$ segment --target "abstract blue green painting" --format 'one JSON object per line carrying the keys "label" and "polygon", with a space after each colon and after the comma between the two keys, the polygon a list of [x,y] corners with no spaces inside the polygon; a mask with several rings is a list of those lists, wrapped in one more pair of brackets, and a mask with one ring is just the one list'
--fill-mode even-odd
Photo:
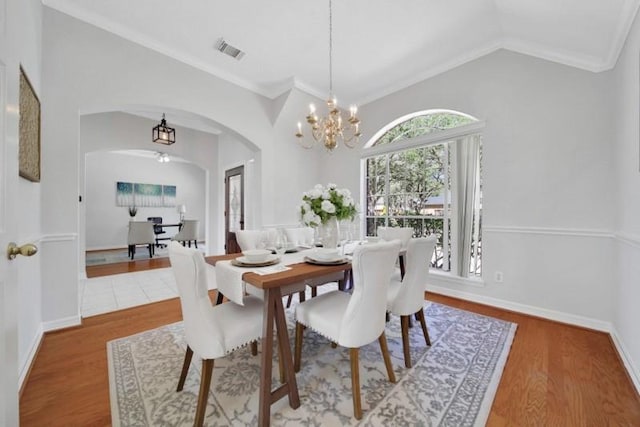
{"label": "abstract blue green painting", "polygon": [[134,206],[134,202],[133,183],[125,182],[116,182],[116,206]]}
{"label": "abstract blue green painting", "polygon": [[122,182],[116,182],[116,206],[157,207],[172,207],[176,206],[176,200],[177,190],[175,185],[168,185]]}
{"label": "abstract blue green painting", "polygon": [[168,207],[172,207],[176,206],[176,186],[174,185],[164,185],[162,186],[163,198],[163,206]]}

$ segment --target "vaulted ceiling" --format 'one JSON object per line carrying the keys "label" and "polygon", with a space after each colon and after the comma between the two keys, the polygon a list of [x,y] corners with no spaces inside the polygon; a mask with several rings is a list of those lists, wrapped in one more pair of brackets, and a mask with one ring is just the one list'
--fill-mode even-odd
{"label": "vaulted ceiling", "polygon": [[[333,0],[333,67],[334,91],[341,103],[365,103],[499,49],[503,48],[595,72],[607,70],[614,66],[636,13],[640,0]],[[42,0],[46,5],[268,97],[276,97],[294,85],[321,98],[328,97],[329,1],[274,0],[267,1],[251,0],[218,1],[214,0]],[[217,51],[214,46],[220,38],[246,53],[239,61]]]}

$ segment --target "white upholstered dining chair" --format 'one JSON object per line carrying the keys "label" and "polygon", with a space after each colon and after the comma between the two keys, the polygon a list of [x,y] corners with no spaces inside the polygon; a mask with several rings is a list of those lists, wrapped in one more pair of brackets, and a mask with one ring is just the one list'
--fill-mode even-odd
{"label": "white upholstered dining chair", "polygon": [[154,224],[149,221],[130,221],[129,225],[127,243],[128,241],[128,254],[132,260],[134,259],[136,247],[138,245],[147,245],[149,250],[149,257],[152,258],[155,251],[154,247],[155,241]]}
{"label": "white upholstered dining chair", "polygon": [[409,240],[406,255],[406,273],[401,281],[397,276],[391,279],[387,296],[387,311],[400,317],[403,343],[405,366],[411,369],[411,363],[408,330],[411,315],[415,317],[421,324],[424,337],[427,345],[431,345],[423,310],[425,286],[428,280],[429,267],[435,246],[437,237],[433,236],[426,238],[415,238]]}
{"label": "white upholstered dining chair", "polygon": [[[313,246],[314,234],[313,228],[309,227],[295,227],[293,228],[286,228],[285,231],[288,241],[298,246]],[[317,286],[326,284],[332,282],[339,282],[344,279],[344,273],[340,272],[333,273],[323,276],[306,280],[305,284],[311,288],[311,296],[314,297],[317,295]],[[287,303],[287,307],[290,307],[291,297],[290,295]]]}
{"label": "white upholstered dining chair", "polygon": [[404,252],[406,251],[409,240],[412,238],[414,231],[413,227],[384,227],[382,226],[377,228],[377,234],[383,241],[400,240],[401,242],[401,252],[398,259],[401,277],[405,274],[405,262]]}
{"label": "white upholstered dining chair", "polygon": [[247,295],[242,306],[230,302],[213,307],[209,298],[207,286],[207,267],[202,253],[195,249],[186,248],[174,241],[169,244],[169,253],[171,265],[176,281],[180,298],[185,333],[187,345],[183,366],[177,388],[179,393],[183,388],[194,352],[202,359],[201,380],[194,425],[199,426],[203,425],[215,359],[222,357],[243,346],[260,339],[262,335],[263,311],[263,303],[257,298]]}
{"label": "white upholstered dining chair", "polygon": [[193,241],[196,249],[198,247],[197,243],[199,224],[199,220],[183,220],[179,231],[172,238],[172,240],[182,242],[183,246],[187,243],[190,248],[192,240]]}
{"label": "white upholstered dining chair", "polygon": [[304,328],[309,328],[339,345],[350,349],[353,406],[356,419],[362,419],[359,377],[359,348],[378,339],[390,382],[396,382],[388,351],[385,333],[385,317],[387,289],[400,246],[400,242],[385,242],[376,244],[358,246],[354,251],[352,265],[354,283],[352,295],[339,291],[331,291],[299,304],[296,308],[296,330],[294,368],[297,373],[300,369],[303,334]]}
{"label": "white upholstered dining chair", "polygon": [[412,238],[414,231],[413,227],[385,227],[381,226],[377,228],[377,236],[386,241],[396,240],[396,239],[401,241],[401,250],[406,250],[409,240]]}

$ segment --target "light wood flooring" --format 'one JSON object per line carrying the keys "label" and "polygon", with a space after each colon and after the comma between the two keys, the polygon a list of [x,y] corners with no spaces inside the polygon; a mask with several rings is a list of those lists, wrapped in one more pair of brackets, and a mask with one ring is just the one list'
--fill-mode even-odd
{"label": "light wood flooring", "polygon": [[[571,326],[434,294],[426,293],[427,299],[440,303],[517,323],[518,328],[488,421],[488,426],[640,426],[640,399],[625,371],[608,334]],[[20,426],[110,426],[110,411],[106,348],[107,341],[181,320],[179,300],[173,299],[84,319],[82,326],[46,334],[20,400]],[[161,259],[115,265],[90,267],[92,276],[161,267]],[[215,302],[215,290],[210,295]]]}

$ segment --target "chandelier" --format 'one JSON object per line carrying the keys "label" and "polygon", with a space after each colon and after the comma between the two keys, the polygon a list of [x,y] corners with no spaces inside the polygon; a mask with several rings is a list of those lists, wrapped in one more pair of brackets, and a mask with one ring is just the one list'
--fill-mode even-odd
{"label": "chandelier", "polygon": [[337,108],[337,101],[333,93],[332,58],[332,2],[329,0],[329,98],[326,102],[328,111],[328,116],[319,118],[316,112],[315,105],[310,103],[310,113],[306,116],[306,120],[310,127],[313,140],[305,141],[301,122],[298,122],[296,136],[300,144],[305,148],[312,148],[315,141],[323,144],[327,151],[331,151],[337,147],[339,142],[344,143],[347,147],[352,148],[356,145],[361,134],[359,127],[360,121],[357,116],[357,108],[355,105],[350,107],[349,117],[345,120],[343,120],[341,111]]}
{"label": "chandelier", "polygon": [[153,128],[152,132],[152,136],[153,142],[162,144],[166,145],[170,145],[175,143],[175,129],[168,127],[165,118],[164,112],[161,122]]}

